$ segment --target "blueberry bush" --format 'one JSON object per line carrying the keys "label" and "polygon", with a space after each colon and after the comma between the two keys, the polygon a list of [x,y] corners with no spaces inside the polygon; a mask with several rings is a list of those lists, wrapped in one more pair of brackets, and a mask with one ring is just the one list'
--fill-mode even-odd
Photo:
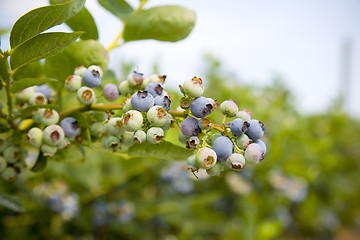
{"label": "blueberry bush", "polygon": [[[300,236],[327,238],[336,234],[349,234],[356,225],[358,208],[356,204],[343,207],[347,199],[358,197],[356,163],[359,123],[334,108],[323,116],[302,117],[295,109],[288,91],[278,79],[271,87],[257,88],[229,81],[232,77],[222,69],[219,62],[211,56],[207,57],[208,68],[197,76],[190,77],[179,84],[179,90],[165,89],[167,75],[157,72],[145,74],[130,67],[118,78],[108,67],[108,52],[129,42],[147,39],[174,42],[184,39],[191,33],[196,19],[195,12],[180,6],[160,6],[146,9],[146,0],[141,0],[136,9],[124,0],[98,0],[99,4],[120,19],[124,27],[112,44],[105,49],[99,42],[97,27],[91,15],[84,6],[85,0],[50,0],[50,5],[32,10],[18,19],[10,31],[10,50],[0,52],[0,118],[0,231],[4,239],[61,239],[65,238],[104,239],[122,238],[128,239],[265,239],[294,238]],[[45,31],[59,24],[66,24],[74,31],[69,33]],[[339,184],[348,185],[351,181],[353,188],[341,188]]]}

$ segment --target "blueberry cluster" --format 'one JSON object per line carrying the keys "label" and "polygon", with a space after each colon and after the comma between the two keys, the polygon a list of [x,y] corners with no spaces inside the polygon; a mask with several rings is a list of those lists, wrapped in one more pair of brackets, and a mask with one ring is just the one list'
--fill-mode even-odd
{"label": "blueberry cluster", "polygon": [[[204,91],[202,79],[195,77],[185,81],[180,88],[184,95],[180,101],[180,106],[189,113],[187,117],[181,123],[179,138],[180,142],[185,143],[188,148],[198,149],[195,154],[189,157],[187,161],[188,167],[192,172],[196,172],[200,169],[205,169],[210,176],[218,175],[223,169],[231,169],[237,171],[241,171],[246,163],[255,165],[263,160],[266,152],[266,144],[260,139],[264,134],[264,124],[260,121],[251,118],[251,114],[245,110],[239,111],[236,101],[229,100],[222,102],[219,108],[224,117],[222,125],[212,124],[210,118],[207,117],[212,111],[217,109],[218,105],[215,100],[201,96]],[[221,131],[215,133],[214,130]]]}

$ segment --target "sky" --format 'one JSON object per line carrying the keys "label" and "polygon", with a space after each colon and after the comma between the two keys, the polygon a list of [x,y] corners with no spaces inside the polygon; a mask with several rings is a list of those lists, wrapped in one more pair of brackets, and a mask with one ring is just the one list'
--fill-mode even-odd
{"label": "sky", "polygon": [[[234,0],[230,1],[210,0],[205,1],[195,0],[149,0],[145,7],[164,5],[180,5],[195,11],[198,20],[191,34],[184,40],[175,43],[161,42],[150,40],[130,42],[111,52],[109,68],[117,68],[121,60],[135,62],[138,70],[146,75],[152,74],[150,66],[156,61],[160,66],[161,74],[167,74],[167,83],[173,88],[190,77],[203,73],[202,61],[205,52],[211,53],[221,61],[226,69],[233,73],[240,83],[262,86],[270,85],[273,77],[278,74],[282,76],[287,86],[295,96],[299,110],[305,113],[324,112],[344,88],[342,81],[342,47],[347,40],[351,42],[351,49],[349,69],[350,83],[347,87],[345,109],[353,116],[360,117],[360,68],[355,67],[360,65],[360,1],[356,0],[271,0]],[[99,28],[100,42],[107,47],[123,28],[120,21],[99,5],[96,0],[87,0],[86,6],[93,16]],[[46,5],[47,0],[0,0],[0,28],[11,27],[20,16],[33,8]],[[5,36],[2,40],[3,49],[9,44]],[[69,29],[62,26],[53,28],[59,31]],[[138,4],[137,0],[128,1],[134,6]]]}

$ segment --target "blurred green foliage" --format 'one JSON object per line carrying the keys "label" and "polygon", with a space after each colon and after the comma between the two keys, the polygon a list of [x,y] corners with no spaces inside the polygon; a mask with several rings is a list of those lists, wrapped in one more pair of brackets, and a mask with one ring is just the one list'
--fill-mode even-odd
{"label": "blurred green foliage", "polygon": [[[198,180],[186,170],[186,159],[177,162],[161,159],[136,158],[127,160],[118,155],[88,149],[84,152],[73,145],[62,156],[48,161],[44,173],[25,173],[13,184],[0,182],[0,201],[6,202],[0,210],[0,225],[1,239],[229,239],[352,239],[359,239],[360,217],[360,176],[359,172],[360,152],[360,123],[335,106],[315,115],[303,115],[297,111],[293,97],[281,77],[276,77],[270,86],[258,87],[242,83],[213,57],[208,54],[203,75],[207,92],[203,95],[216,99],[219,103],[230,98],[238,102],[239,108],[251,111],[252,117],[265,123],[266,131],[264,140],[269,148],[263,162],[253,167],[247,165],[241,173],[227,172],[218,177],[208,177],[200,171]],[[177,140],[179,128],[169,130],[167,138],[181,145]],[[221,122],[221,114],[214,112],[215,118]],[[179,99],[179,95],[172,91],[172,99]]]}

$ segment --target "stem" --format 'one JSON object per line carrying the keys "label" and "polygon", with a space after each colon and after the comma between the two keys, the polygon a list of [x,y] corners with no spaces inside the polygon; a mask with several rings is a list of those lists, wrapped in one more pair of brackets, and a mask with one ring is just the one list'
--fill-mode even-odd
{"label": "stem", "polygon": [[186,111],[179,111],[173,110],[169,110],[168,113],[172,115],[174,117],[184,117],[184,119],[187,115]]}
{"label": "stem", "polygon": [[124,104],[117,104],[101,105],[97,105],[93,104],[95,105],[86,105],[78,107],[65,110],[59,113],[60,117],[63,118],[75,112],[81,112],[93,110],[100,111],[108,111],[118,109],[122,109]]}
{"label": "stem", "polygon": [[215,124],[211,123],[211,128],[215,129],[221,132],[222,133],[226,132],[225,131],[225,129],[222,129],[224,128],[220,125]]}
{"label": "stem", "polygon": [[4,72],[1,75],[1,77],[4,82],[3,83],[5,88],[7,99],[8,115],[10,118],[12,111],[12,99],[10,89],[10,80],[9,65],[7,59],[9,55],[9,51],[5,51],[3,56],[0,58],[4,58],[2,59],[0,59],[1,61],[0,65],[1,63],[0,70]]}
{"label": "stem", "polygon": [[140,3],[140,5],[138,9],[137,8],[137,12],[141,11],[144,5],[146,4],[147,0],[141,0]]}
{"label": "stem", "polygon": [[109,46],[106,50],[109,52],[111,50],[117,47],[121,46],[122,45],[118,43],[121,38],[122,38],[124,33],[124,28],[121,32],[116,38]]}

